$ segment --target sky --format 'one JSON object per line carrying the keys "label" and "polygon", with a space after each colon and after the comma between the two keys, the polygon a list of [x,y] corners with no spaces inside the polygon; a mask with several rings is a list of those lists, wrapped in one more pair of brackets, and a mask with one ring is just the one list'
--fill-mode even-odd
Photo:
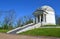
{"label": "sky", "polygon": [[16,17],[31,16],[34,11],[38,8],[45,5],[51,6],[55,11],[56,13],[54,14],[60,15],[60,0],[0,0],[0,10],[4,11],[12,9],[14,9],[16,13]]}

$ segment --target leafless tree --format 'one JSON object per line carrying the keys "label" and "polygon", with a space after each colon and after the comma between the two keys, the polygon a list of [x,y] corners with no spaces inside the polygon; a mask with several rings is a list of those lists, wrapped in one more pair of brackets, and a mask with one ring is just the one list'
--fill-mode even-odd
{"label": "leafless tree", "polygon": [[3,24],[3,29],[8,29],[8,25],[9,21],[8,17],[4,17],[4,20],[2,26]]}
{"label": "leafless tree", "polygon": [[31,16],[28,16],[27,20],[28,19],[26,23],[26,24],[33,23],[33,20]]}
{"label": "leafless tree", "polygon": [[24,16],[23,19],[23,25],[26,25],[27,20],[27,16]]}
{"label": "leafless tree", "polygon": [[19,18],[17,21],[17,27],[21,27],[22,23],[21,19]]}
{"label": "leafless tree", "polygon": [[13,26],[13,24],[15,16],[15,10],[10,10],[8,15],[9,19],[9,23],[8,24],[10,27],[11,29]]}
{"label": "leafless tree", "polygon": [[11,29],[12,29],[14,20],[15,15],[15,11],[13,10],[9,10],[5,17],[4,18],[4,24],[8,25],[8,28]]}
{"label": "leafless tree", "polygon": [[[2,15],[2,11],[0,9],[0,19],[1,19]],[[0,20],[0,24],[1,24],[1,20]]]}
{"label": "leafless tree", "polygon": [[32,17],[30,16],[24,16],[25,22],[25,24],[28,24],[33,22]]}

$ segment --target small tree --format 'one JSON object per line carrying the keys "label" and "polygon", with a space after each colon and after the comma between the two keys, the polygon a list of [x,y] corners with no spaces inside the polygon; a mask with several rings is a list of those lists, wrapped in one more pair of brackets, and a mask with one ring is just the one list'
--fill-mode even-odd
{"label": "small tree", "polygon": [[3,24],[3,29],[8,29],[8,25],[9,21],[8,17],[5,16],[4,19],[3,23],[2,26]]}
{"label": "small tree", "polygon": [[57,24],[60,25],[60,16],[57,20]]}
{"label": "small tree", "polygon": [[8,29],[8,25],[6,24],[5,24],[1,27],[4,29]]}
{"label": "small tree", "polygon": [[27,20],[26,24],[33,23],[33,20],[32,19],[28,21]]}
{"label": "small tree", "polygon": [[17,27],[21,27],[21,20],[20,17],[17,21]]}

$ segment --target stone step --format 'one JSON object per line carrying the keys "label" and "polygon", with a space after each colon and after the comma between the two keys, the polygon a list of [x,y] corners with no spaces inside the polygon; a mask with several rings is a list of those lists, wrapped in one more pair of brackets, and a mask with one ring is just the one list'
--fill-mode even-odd
{"label": "stone step", "polygon": [[16,32],[28,27],[33,25],[33,23],[26,25],[22,27],[19,27],[15,29],[9,31],[6,33],[12,34],[16,34]]}

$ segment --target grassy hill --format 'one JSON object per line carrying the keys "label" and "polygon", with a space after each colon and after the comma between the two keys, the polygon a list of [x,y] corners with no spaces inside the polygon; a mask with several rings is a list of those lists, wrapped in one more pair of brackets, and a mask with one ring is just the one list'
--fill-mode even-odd
{"label": "grassy hill", "polygon": [[0,29],[1,34],[2,33],[5,33],[9,31],[8,29]]}
{"label": "grassy hill", "polygon": [[27,35],[38,36],[49,36],[60,37],[60,28],[39,28],[37,29],[30,30],[19,34]]}

